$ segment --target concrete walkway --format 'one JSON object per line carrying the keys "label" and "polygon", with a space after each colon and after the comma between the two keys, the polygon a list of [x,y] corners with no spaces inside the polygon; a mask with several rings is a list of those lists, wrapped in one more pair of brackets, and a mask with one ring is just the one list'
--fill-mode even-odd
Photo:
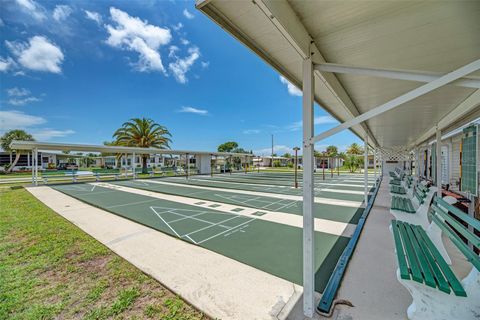
{"label": "concrete walkway", "polygon": [[284,319],[301,295],[302,287],[203,248],[188,243],[94,207],[45,186],[26,188],[29,192],[56,212],[105,245],[144,272],[150,275],[194,306],[213,318],[224,319]]}

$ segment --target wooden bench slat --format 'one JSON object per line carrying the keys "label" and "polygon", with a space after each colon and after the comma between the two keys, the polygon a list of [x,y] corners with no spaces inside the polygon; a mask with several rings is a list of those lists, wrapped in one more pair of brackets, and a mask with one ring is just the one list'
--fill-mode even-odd
{"label": "wooden bench slat", "polygon": [[413,250],[412,244],[408,236],[405,224],[403,222],[397,221],[399,225],[400,233],[405,250],[412,277],[413,280],[423,284],[423,279],[418,262]]}
{"label": "wooden bench slat", "polygon": [[409,224],[404,224],[405,228],[406,228],[407,234],[411,243],[420,269],[423,276],[423,280],[425,281],[425,284],[431,287],[436,288],[436,282],[434,278],[427,259],[424,254],[423,250],[421,249],[417,238],[412,230],[413,225]]}
{"label": "wooden bench slat", "polygon": [[396,220],[392,220],[391,222],[393,235],[394,236],[396,251],[399,267],[400,273],[400,277],[403,279],[409,280],[411,279],[410,274],[406,260],[405,254],[401,239],[399,232],[399,225],[398,225]]}
{"label": "wooden bench slat", "polygon": [[446,293],[450,293],[451,291],[449,284],[443,275],[434,258],[430,250],[432,249],[429,245],[423,238],[420,232],[421,226],[413,226],[413,231],[416,236],[417,240],[420,244],[420,246],[429,264],[434,276],[439,289]]}
{"label": "wooden bench slat", "polygon": [[475,229],[480,230],[480,221],[476,219],[465,213],[458,208],[454,206],[449,204],[444,200],[440,198],[437,198],[438,203],[443,207],[448,208],[448,212],[449,211],[457,217],[467,223]]}
{"label": "wooden bench slat", "polygon": [[430,250],[437,264],[441,270],[450,285],[450,286],[454,293],[458,296],[462,296],[466,297],[466,293],[461,284],[451,269],[445,261],[431,240],[423,229],[419,228],[418,230],[423,240],[427,243]]}
{"label": "wooden bench slat", "polygon": [[452,225],[455,230],[462,235],[475,246],[475,247],[480,248],[480,237],[477,236],[473,233],[472,233],[460,223],[449,215],[449,214],[440,208],[433,204],[432,205],[432,209],[434,209],[434,213],[431,214],[435,214],[435,213],[439,215],[451,225]]}

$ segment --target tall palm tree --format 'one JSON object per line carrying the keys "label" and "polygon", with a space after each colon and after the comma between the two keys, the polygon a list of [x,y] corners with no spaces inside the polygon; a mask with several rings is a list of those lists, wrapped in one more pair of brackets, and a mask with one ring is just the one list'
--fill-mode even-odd
{"label": "tall palm tree", "polygon": [[363,148],[359,145],[356,143],[352,143],[348,148],[346,153],[348,154],[361,155],[363,152]]}
{"label": "tall palm tree", "polygon": [[[143,118],[133,118],[123,124],[122,127],[115,131],[113,135],[116,145],[123,146],[149,148],[156,148],[165,149],[170,148],[169,143],[171,143],[171,135],[167,128],[155,122],[151,119]],[[147,173],[147,160],[148,154],[142,154],[142,173]]]}
{"label": "tall palm tree", "polygon": [[34,139],[32,135],[27,133],[23,130],[11,130],[7,132],[0,138],[1,142],[1,146],[4,151],[10,152],[10,154],[14,151],[16,151],[16,155],[14,160],[10,165],[7,171],[7,172],[11,172],[16,165],[19,160],[22,153],[22,151],[20,150],[11,150],[10,145],[13,140],[30,141],[34,141]]}

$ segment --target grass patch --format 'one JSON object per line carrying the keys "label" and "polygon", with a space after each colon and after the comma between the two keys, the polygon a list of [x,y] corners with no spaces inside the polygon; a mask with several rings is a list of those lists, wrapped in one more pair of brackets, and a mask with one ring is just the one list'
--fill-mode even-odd
{"label": "grass patch", "polygon": [[12,190],[0,189],[0,319],[112,319],[150,318],[155,319],[207,319],[207,317],[170,292],[154,279],[148,276],[48,208],[23,189]]}

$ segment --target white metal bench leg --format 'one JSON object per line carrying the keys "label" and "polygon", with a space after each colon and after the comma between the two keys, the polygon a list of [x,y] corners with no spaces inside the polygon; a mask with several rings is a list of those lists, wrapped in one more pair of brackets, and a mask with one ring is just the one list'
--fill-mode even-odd
{"label": "white metal bench leg", "polygon": [[413,301],[407,310],[407,317],[411,320],[468,320],[479,319],[480,315],[480,300],[478,296],[479,287],[476,288],[477,292],[466,290],[468,297],[458,297],[452,291],[449,295],[436,288],[429,287],[424,284],[416,282],[412,280],[407,280],[401,279],[399,270],[397,268],[397,278],[402,285],[408,290],[412,297]]}

